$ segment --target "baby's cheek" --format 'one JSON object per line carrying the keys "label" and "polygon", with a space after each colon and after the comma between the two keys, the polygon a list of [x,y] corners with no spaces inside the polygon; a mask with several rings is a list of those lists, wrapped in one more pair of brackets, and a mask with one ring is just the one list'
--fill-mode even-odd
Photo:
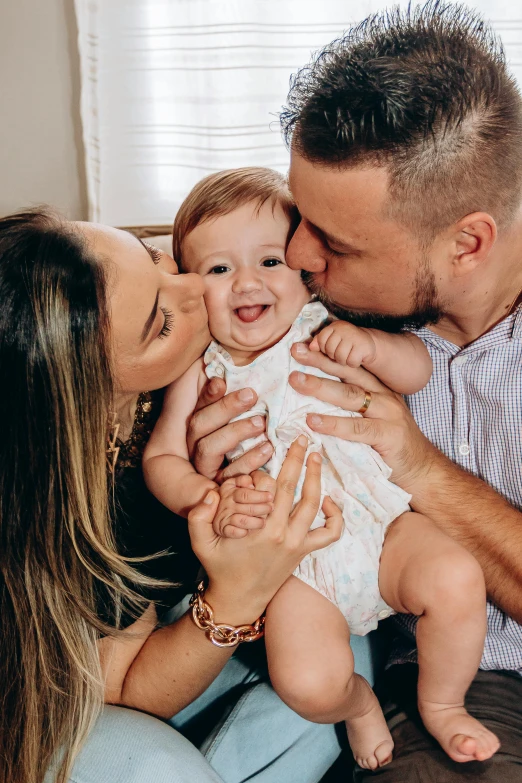
{"label": "baby's cheek", "polygon": [[221,335],[229,333],[227,328],[230,324],[230,314],[224,297],[214,290],[210,290],[206,289],[204,296],[205,305],[207,309],[209,325],[209,329],[213,337],[219,341],[222,339]]}

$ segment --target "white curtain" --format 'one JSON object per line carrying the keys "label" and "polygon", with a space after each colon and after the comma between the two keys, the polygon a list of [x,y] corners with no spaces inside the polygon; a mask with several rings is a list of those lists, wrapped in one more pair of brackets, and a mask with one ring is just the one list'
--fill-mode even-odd
{"label": "white curtain", "polygon": [[[168,0],[75,0],[78,23],[82,81],[81,100],[91,219],[118,226],[169,225],[181,201],[195,182],[212,171],[243,165],[264,165],[286,172],[289,156],[281,139],[277,115],[286,99],[290,76],[310,59],[310,54],[338,36],[354,22],[386,6],[386,0]],[[504,41],[512,69],[522,83],[522,6],[519,0],[497,0],[495,7],[485,0],[475,0],[474,6],[490,20]]]}

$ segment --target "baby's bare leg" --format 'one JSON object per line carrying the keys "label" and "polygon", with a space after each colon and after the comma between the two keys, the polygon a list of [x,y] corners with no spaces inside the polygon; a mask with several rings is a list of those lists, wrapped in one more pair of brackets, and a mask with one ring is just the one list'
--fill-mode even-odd
{"label": "baby's bare leg", "polygon": [[465,694],[479,667],[486,630],[486,596],[483,574],[476,560],[462,547],[439,530],[434,523],[422,515],[410,512],[398,518],[389,529],[382,552],[379,581],[382,597],[396,611],[418,615],[417,638],[419,665],[418,699],[420,713],[427,728],[454,761],[484,760],[492,756],[499,747],[498,738],[467,713],[464,704]]}
{"label": "baby's bare leg", "polygon": [[351,747],[357,762],[366,769],[375,769],[391,760],[393,743],[377,699],[365,679],[354,673],[349,628],[340,610],[318,592],[295,577],[291,577],[278,592],[267,609],[265,637],[270,677],[273,686],[281,699],[299,714],[311,721],[321,723],[334,723],[345,719]]}

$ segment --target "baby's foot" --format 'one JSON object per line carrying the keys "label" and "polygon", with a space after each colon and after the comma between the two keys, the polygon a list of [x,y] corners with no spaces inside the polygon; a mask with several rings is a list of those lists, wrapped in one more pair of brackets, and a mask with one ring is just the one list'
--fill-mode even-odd
{"label": "baby's foot", "polygon": [[419,701],[419,710],[424,723],[427,729],[435,738],[450,758],[457,762],[483,761],[493,756],[500,746],[498,738],[478,721],[469,715],[464,706],[446,705]]}
{"label": "baby's foot", "polygon": [[364,769],[375,770],[379,767],[389,763],[392,759],[392,753],[394,744],[381,709],[376,697],[372,692],[373,697],[370,709],[363,715],[346,720],[346,724],[349,742],[355,759],[358,765]]}

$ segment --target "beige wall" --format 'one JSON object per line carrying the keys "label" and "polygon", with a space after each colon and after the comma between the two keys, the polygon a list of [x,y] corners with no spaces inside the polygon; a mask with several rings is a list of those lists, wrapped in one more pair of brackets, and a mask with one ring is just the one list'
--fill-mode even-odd
{"label": "beige wall", "polygon": [[60,208],[71,218],[84,220],[87,216],[86,189],[79,112],[79,70],[73,0],[0,0],[0,215],[29,205],[48,203]]}

